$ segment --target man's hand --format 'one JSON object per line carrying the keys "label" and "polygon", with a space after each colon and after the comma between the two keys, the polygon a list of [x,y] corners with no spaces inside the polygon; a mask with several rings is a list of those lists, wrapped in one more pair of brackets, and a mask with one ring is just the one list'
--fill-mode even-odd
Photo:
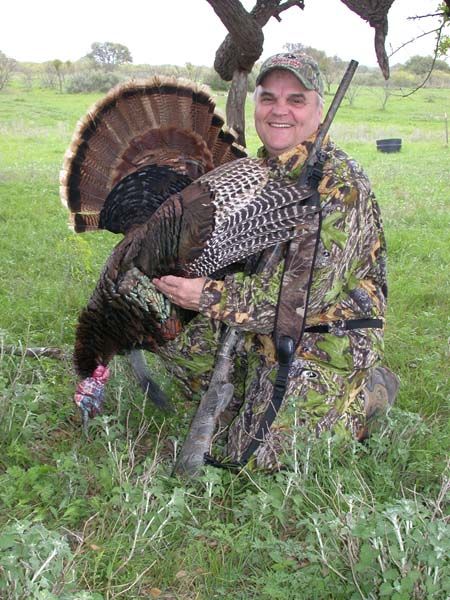
{"label": "man's hand", "polygon": [[196,278],[192,279],[168,275],[159,279],[155,278],[152,281],[156,288],[169,298],[170,301],[184,308],[198,312],[201,294],[206,280],[205,277]]}

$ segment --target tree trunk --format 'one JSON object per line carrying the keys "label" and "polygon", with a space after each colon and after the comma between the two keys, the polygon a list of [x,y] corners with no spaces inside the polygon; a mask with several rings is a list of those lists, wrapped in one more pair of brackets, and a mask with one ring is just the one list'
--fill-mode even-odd
{"label": "tree trunk", "polygon": [[231,81],[235,70],[239,69],[250,72],[262,53],[264,37],[262,30],[272,16],[281,21],[280,14],[284,11],[294,6],[303,9],[304,5],[303,0],[257,0],[253,9],[249,13],[245,10],[239,0],[207,0],[221,20],[229,32],[216,52],[214,67],[221,78],[226,81]]}
{"label": "tree trunk", "polygon": [[235,70],[233,76],[232,84],[228,96],[226,106],[226,117],[227,125],[237,133],[237,141],[244,147],[246,146],[245,129],[245,105],[247,94],[248,84],[247,86],[248,76],[248,72],[241,70]]}
{"label": "tree trunk", "polygon": [[395,0],[341,0],[347,7],[369,23],[375,30],[374,44],[378,63],[385,79],[389,79],[389,62],[385,48],[385,41],[388,31],[388,11]]}
{"label": "tree trunk", "polygon": [[229,32],[224,41],[216,52],[214,67],[222,79],[227,81],[231,80],[236,69],[251,71],[255,62],[262,54],[264,37],[261,27],[252,14],[246,11],[239,0],[207,0]]}
{"label": "tree trunk", "polygon": [[216,71],[223,80],[232,82],[227,101],[226,109],[227,125],[236,131],[239,143],[245,147],[245,106],[248,76],[256,62],[262,54],[264,38],[262,28],[272,16],[280,20],[280,13],[293,6],[303,8],[303,0],[257,0],[253,9],[248,13],[239,0],[207,0],[229,32],[217,51],[215,56],[214,67]]}

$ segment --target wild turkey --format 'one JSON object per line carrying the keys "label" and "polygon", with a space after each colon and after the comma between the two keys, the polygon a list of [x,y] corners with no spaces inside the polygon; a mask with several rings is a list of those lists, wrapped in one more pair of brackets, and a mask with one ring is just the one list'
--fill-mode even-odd
{"label": "wild turkey", "polygon": [[[86,418],[101,410],[103,386],[108,376],[107,365],[115,355],[140,348],[152,351],[175,337],[193,314],[170,303],[152,284],[152,278],[170,274],[193,277],[213,274],[273,244],[290,239],[295,235],[295,224],[309,209],[299,201],[310,195],[309,190],[277,178],[262,160],[247,158],[244,150],[238,146],[232,133],[227,130],[207,90],[189,82],[155,77],[149,80],[120,85],[93,107],[79,124],[65,159],[61,180],[61,199],[70,211],[70,222],[77,233],[101,228],[125,235],[109,257],[87,306],[81,313],[77,327],[74,357],[75,370],[84,380],[78,387],[76,400]],[[150,391],[161,405],[157,386]]]}

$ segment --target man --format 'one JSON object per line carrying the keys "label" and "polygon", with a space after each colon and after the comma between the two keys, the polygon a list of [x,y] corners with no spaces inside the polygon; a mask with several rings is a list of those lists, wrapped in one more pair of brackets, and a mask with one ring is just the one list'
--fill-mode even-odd
{"label": "man", "polygon": [[[287,462],[298,426],[318,434],[327,429],[364,440],[368,433],[368,421],[394,401],[399,381],[388,369],[378,366],[383,354],[383,332],[386,301],[385,244],[378,206],[371,191],[368,179],[359,166],[327,137],[322,146],[325,157],[322,177],[318,187],[322,211],[322,224],[309,293],[305,330],[291,367],[283,403],[268,433],[254,452],[257,466],[265,468],[278,468]],[[236,395],[243,404],[228,431],[228,455],[238,461],[257,434],[264,415],[271,402],[277,367],[276,353],[272,337],[284,264],[283,257],[259,274],[251,276],[238,272],[217,281],[205,278],[189,279],[167,276],[154,281],[155,285],[176,304],[202,313],[185,348],[184,368],[189,365],[189,345],[193,348],[191,369],[199,368],[198,359],[203,358],[203,373],[210,372],[212,351],[207,352],[208,344],[217,341],[221,322],[245,330],[244,352],[240,356],[239,388]],[[317,63],[308,55],[283,53],[271,57],[265,61],[256,80],[255,103],[255,127],[263,145],[258,154],[277,175],[297,178],[321,122],[323,111],[323,82]]]}

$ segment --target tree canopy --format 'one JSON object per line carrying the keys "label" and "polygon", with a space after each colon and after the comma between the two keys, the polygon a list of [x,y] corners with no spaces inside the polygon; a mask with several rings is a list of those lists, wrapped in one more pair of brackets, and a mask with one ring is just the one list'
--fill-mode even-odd
{"label": "tree canopy", "polygon": [[404,66],[405,70],[406,70],[418,75],[425,75],[433,68],[441,71],[450,72],[450,67],[445,61],[437,59],[435,61],[433,56],[425,56],[415,55],[407,60]]}
{"label": "tree canopy", "polygon": [[87,56],[106,70],[111,71],[117,66],[126,63],[132,63],[133,61],[130,51],[126,46],[118,43],[106,42],[100,43],[95,41],[91,46],[91,51]]}
{"label": "tree canopy", "polygon": [[2,90],[7,84],[14,70],[16,69],[17,63],[14,59],[10,58],[0,51],[0,90]]}

